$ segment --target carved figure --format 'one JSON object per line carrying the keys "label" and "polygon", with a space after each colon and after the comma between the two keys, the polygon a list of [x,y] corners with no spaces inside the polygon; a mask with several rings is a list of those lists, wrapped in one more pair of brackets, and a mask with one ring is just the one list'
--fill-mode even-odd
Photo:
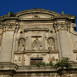
{"label": "carved figure", "polygon": [[24,51],[25,49],[25,39],[24,38],[20,38],[18,43],[19,49],[19,51]]}
{"label": "carved figure", "polygon": [[51,48],[51,50],[54,50],[54,39],[53,38],[49,38],[48,41],[48,48]]}
{"label": "carved figure", "polygon": [[42,47],[41,41],[37,40],[39,39],[37,37],[35,41],[34,39],[32,46],[34,51],[35,50],[40,50],[41,45]]}

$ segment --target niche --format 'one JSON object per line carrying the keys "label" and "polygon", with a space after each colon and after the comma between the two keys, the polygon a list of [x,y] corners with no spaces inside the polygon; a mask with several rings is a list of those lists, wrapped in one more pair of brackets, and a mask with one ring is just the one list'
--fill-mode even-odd
{"label": "niche", "polygon": [[53,52],[55,47],[54,42],[54,38],[50,37],[47,39],[48,45],[48,49],[51,49]]}
{"label": "niche", "polygon": [[18,41],[18,50],[20,51],[24,51],[25,49],[25,41],[27,41],[23,38],[20,38]]}

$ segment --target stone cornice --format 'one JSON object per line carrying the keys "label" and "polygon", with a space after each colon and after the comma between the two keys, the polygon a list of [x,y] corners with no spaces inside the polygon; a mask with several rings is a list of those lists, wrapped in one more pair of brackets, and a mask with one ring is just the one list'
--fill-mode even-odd
{"label": "stone cornice", "polygon": [[16,12],[16,16],[20,16],[25,14],[34,13],[42,13],[51,15],[56,16],[58,16],[59,15],[60,17],[60,14],[49,10],[44,9],[40,9],[36,8],[38,9],[33,9],[21,11],[17,13]]}
{"label": "stone cornice", "polygon": [[23,30],[25,31],[23,32],[32,31],[49,31],[49,29],[45,28],[28,28]]}
{"label": "stone cornice", "polygon": [[0,16],[0,21],[7,20],[18,20],[18,17],[14,17],[2,16],[1,18]]}
{"label": "stone cornice", "polygon": [[[65,19],[72,20],[74,23],[75,19],[75,16],[70,15],[68,14],[64,14],[62,15],[53,11],[48,10],[44,9],[40,9],[36,8],[37,9],[33,9],[21,11],[15,14],[17,16],[11,17],[9,15],[5,15],[0,17],[0,21],[7,20],[52,20],[61,19]],[[20,16],[25,15],[28,14],[45,14],[53,16],[50,18],[33,18],[21,19],[17,18]]]}
{"label": "stone cornice", "polygon": [[75,16],[74,16],[67,14],[63,14],[65,15],[55,16],[54,15],[54,19],[71,19],[71,20],[75,19]]}

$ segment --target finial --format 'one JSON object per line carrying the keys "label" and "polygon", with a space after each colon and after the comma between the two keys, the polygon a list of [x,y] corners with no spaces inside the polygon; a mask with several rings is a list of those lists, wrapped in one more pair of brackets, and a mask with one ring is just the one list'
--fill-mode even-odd
{"label": "finial", "polygon": [[34,9],[38,9],[36,6]]}
{"label": "finial", "polygon": [[61,14],[64,15],[64,11],[62,11]]}
{"label": "finial", "polygon": [[14,17],[15,15],[11,10],[8,14],[9,17]]}

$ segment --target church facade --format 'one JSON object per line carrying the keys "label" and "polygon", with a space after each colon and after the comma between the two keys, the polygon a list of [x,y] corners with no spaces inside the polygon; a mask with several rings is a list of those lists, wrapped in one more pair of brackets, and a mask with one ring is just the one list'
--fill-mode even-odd
{"label": "church facade", "polygon": [[73,63],[73,68],[70,73],[70,70],[63,73],[62,77],[77,77],[77,33],[75,30],[76,26],[75,21],[75,16],[70,15],[62,13],[62,14],[57,13],[49,10],[35,8],[35,9],[26,10],[18,12],[19,13],[14,14],[11,12],[6,15],[0,17],[0,77],[60,77],[59,70],[60,72],[60,70],[53,68],[49,66],[40,66],[40,67],[33,65],[39,63],[44,63],[48,64],[51,60],[54,64],[58,61],[62,59],[62,57],[67,57],[69,58],[71,63]]}

